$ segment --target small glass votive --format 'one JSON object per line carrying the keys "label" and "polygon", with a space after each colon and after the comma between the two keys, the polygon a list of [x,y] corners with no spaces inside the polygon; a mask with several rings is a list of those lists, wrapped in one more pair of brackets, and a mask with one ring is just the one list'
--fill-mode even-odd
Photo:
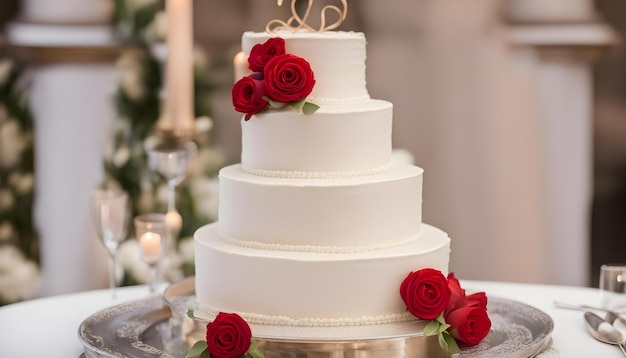
{"label": "small glass votive", "polygon": [[601,293],[602,305],[604,308],[616,311],[626,309],[626,263],[622,263],[618,264],[605,264],[601,266],[599,285]]}
{"label": "small glass votive", "polygon": [[135,231],[136,237],[139,242],[141,250],[141,259],[149,265],[150,269],[150,281],[149,286],[152,293],[156,292],[158,281],[158,267],[159,260],[167,244],[167,226],[164,214],[156,213],[139,214],[134,219]]}

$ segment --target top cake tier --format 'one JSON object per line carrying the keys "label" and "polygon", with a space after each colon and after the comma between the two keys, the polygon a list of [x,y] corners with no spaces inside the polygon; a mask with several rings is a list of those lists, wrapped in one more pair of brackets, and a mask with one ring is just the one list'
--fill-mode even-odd
{"label": "top cake tier", "polygon": [[302,57],[309,62],[315,73],[316,84],[307,101],[323,106],[366,103],[370,98],[366,86],[365,68],[366,52],[366,40],[363,33],[349,32],[328,32],[314,33],[306,31],[293,33],[286,31],[272,34],[264,32],[245,32],[242,37],[242,51],[248,56],[253,46],[265,42],[272,37],[280,37],[285,39],[285,52]]}

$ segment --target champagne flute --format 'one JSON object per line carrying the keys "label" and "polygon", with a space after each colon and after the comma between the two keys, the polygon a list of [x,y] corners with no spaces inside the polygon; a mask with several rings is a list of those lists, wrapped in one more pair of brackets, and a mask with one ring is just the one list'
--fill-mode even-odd
{"label": "champagne flute", "polygon": [[128,194],[122,190],[114,189],[97,189],[92,193],[91,202],[94,226],[99,237],[109,253],[109,282],[112,298],[116,299],[116,288],[117,284],[116,273],[116,256],[117,250],[121,242],[125,239],[128,213]]}

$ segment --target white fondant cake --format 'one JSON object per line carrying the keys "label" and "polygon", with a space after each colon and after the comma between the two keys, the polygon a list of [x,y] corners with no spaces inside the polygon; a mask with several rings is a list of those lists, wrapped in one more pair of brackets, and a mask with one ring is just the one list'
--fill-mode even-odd
{"label": "white fondant cake", "polygon": [[305,327],[384,324],[416,318],[408,313],[399,293],[401,283],[409,272],[429,267],[448,273],[450,239],[443,231],[422,223],[422,169],[406,163],[393,163],[391,138],[392,103],[370,99],[365,82],[365,37],[362,33],[340,32],[302,32],[273,34],[245,32],[242,41],[246,59],[253,46],[276,36],[284,38],[286,52],[307,59],[315,75],[315,86],[307,100],[321,106],[317,112],[307,115],[288,108],[262,111],[242,120],[242,163],[224,168],[220,171],[220,188],[219,221],[198,230],[195,235],[196,292],[198,310],[211,317],[221,311],[238,313],[250,323]]}

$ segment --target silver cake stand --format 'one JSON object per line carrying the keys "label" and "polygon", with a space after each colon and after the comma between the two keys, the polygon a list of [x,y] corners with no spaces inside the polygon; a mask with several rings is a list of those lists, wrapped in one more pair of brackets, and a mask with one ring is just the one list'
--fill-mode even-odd
{"label": "silver cake stand", "polygon": [[[79,327],[79,337],[84,347],[86,357],[183,358],[191,345],[205,336],[205,323],[188,317],[187,310],[194,304],[195,282],[192,277],[169,286],[162,297],[154,297],[115,306],[96,313],[86,319]],[[269,358],[390,358],[401,357],[430,358],[449,357],[439,346],[436,337],[423,337],[421,333],[423,326],[418,322],[401,325],[379,325],[368,327],[332,329],[287,329],[283,327],[251,326],[260,350]],[[531,358],[550,347],[553,321],[547,314],[530,306],[512,300],[490,297],[488,308],[493,327],[486,339],[475,347],[462,347],[461,357]]]}

